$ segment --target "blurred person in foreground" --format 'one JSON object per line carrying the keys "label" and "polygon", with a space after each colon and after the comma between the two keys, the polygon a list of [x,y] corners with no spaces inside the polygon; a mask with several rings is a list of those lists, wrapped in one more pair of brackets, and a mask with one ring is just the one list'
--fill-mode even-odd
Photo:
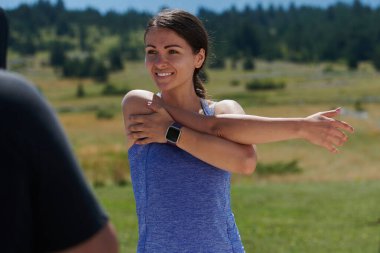
{"label": "blurred person in foreground", "polygon": [[0,51],[0,118],[0,177],[2,181],[0,185],[0,215],[2,219],[0,237],[0,253],[49,252],[74,253],[118,253],[118,244],[115,232],[107,216],[100,206],[86,183],[61,127],[54,113],[36,89],[30,83],[20,76],[5,71],[6,63],[6,39],[8,32],[7,22],[3,11],[0,9],[1,40]]}

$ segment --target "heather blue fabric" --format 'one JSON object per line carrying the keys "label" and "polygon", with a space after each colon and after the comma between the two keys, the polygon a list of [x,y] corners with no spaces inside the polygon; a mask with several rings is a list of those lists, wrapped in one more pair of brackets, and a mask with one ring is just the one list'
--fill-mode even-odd
{"label": "heather blue fabric", "polygon": [[[198,159],[177,147],[169,144],[152,143],[147,145],[133,145],[128,151],[139,226],[139,237],[137,253],[177,253],[181,252],[195,253],[199,252],[216,253],[238,253],[245,252],[239,234],[230,205],[230,173],[210,165]],[[202,99],[202,105],[205,115],[214,115],[213,108],[209,107],[206,101]]]}

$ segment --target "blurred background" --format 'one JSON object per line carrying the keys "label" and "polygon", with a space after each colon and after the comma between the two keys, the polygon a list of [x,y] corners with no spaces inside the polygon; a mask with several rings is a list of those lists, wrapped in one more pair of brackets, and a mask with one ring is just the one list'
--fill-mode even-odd
{"label": "blurred background", "polygon": [[379,151],[380,129],[380,3],[376,1],[311,1],[122,1],[115,0],[103,1],[44,0],[34,1],[2,0],[0,6],[5,9],[10,28],[7,67],[31,80],[56,111],[88,180],[116,226],[123,252],[135,252],[137,240],[137,221],[127,156],[120,103],[125,93],[135,88],[155,91],[155,87],[144,67],[144,51],[143,36],[146,23],[159,10],[166,7],[186,9],[196,15],[204,22],[212,41],[212,52],[203,75],[210,100],[233,99],[240,103],[249,114],[277,117],[300,117],[341,106],[344,110],[339,118],[353,125],[356,131],[337,156],[303,141],[292,141],[258,146],[259,166],[252,176],[232,176],[232,204],[236,219],[247,253],[254,252],[380,252],[380,156]]}

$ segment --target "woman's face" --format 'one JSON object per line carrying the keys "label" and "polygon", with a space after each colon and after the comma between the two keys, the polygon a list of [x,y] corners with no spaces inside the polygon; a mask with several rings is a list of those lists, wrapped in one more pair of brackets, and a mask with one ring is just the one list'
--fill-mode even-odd
{"label": "woman's face", "polygon": [[165,91],[180,87],[193,86],[193,75],[195,68],[199,68],[202,66],[204,59],[204,51],[202,48],[199,53],[195,54],[190,46],[185,40],[172,30],[163,28],[151,28],[149,32],[146,34],[145,41],[145,65],[157,86],[161,91]]}

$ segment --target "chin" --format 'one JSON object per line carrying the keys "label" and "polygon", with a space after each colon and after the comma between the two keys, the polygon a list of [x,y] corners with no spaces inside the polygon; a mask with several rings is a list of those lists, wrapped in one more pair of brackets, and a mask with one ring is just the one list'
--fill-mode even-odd
{"label": "chin", "polygon": [[170,83],[155,82],[156,87],[160,90],[162,91],[169,90],[170,88]]}

